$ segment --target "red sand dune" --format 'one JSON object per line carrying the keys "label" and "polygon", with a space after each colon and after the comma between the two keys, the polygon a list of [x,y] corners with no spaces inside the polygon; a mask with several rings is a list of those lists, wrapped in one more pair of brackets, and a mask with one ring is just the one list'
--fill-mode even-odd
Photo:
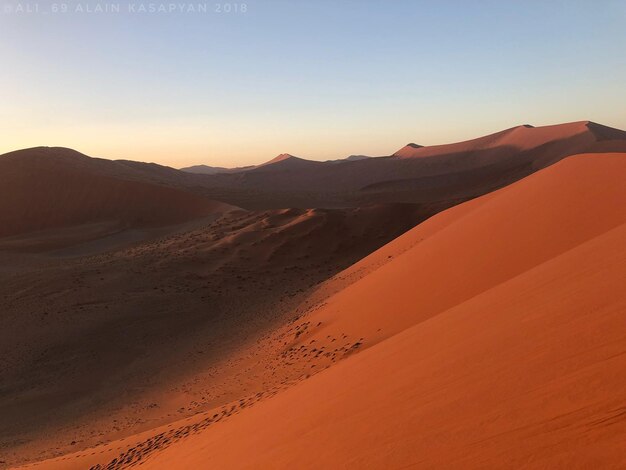
{"label": "red sand dune", "polygon": [[626,140],[626,132],[588,121],[581,121],[572,123],[535,127],[528,125],[522,125],[479,138],[457,143],[431,146],[417,146],[410,144],[395,152],[394,156],[401,158],[421,158],[462,153],[469,153],[489,149],[500,149],[500,154],[490,154],[491,158],[497,158],[514,152],[527,151],[540,148],[548,144],[560,143],[574,148],[581,146],[592,145],[599,141]]}
{"label": "red sand dune", "polygon": [[621,226],[437,316],[430,321],[420,323],[385,342],[298,385],[269,400],[145,460],[145,468],[545,468],[624,468],[626,464],[623,390],[626,386],[623,330],[625,295],[620,292],[626,272],[625,225]]}
{"label": "red sand dune", "polygon": [[[623,395],[626,384],[626,339],[624,332],[626,261],[626,154],[591,154],[572,157],[496,192],[438,214],[332,279],[323,289],[339,292],[314,307],[292,326],[281,347],[287,362],[328,368],[272,396],[241,400],[229,410],[224,408],[162,430],[38,464],[30,468],[81,468],[96,464],[120,469],[140,462],[144,468],[624,468],[626,464],[626,424]],[[348,358],[334,364],[335,354]]]}
{"label": "red sand dune", "polygon": [[213,214],[235,209],[227,204],[216,202],[186,191],[137,180],[135,175],[122,165],[115,162],[90,158],[69,149],[53,148],[34,148],[11,153],[0,156],[0,212],[3,222],[0,228],[0,237],[21,234],[41,230],[102,222],[109,222],[119,228],[160,226],[176,224]]}

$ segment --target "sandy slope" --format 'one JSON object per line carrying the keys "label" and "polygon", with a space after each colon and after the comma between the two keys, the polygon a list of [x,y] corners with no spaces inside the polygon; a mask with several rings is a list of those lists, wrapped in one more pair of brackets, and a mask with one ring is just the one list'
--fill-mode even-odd
{"label": "sandy slope", "polygon": [[570,251],[400,334],[359,355],[275,397],[146,460],[145,468],[372,468],[622,468],[626,465],[624,392],[626,379],[621,372],[626,365],[624,327],[625,295],[620,292],[626,273],[626,226],[621,226]]}
{"label": "sandy slope", "polygon": [[[381,339],[418,321],[422,321],[519,274],[620,224],[626,215],[626,193],[620,180],[623,156],[598,155],[568,159],[566,163],[551,167],[521,182],[451,209],[430,219],[352,268],[369,262],[376,257],[393,256],[393,252],[411,246],[410,251],[334,297],[315,319],[332,323],[332,328],[350,329],[358,336],[373,335],[369,319],[376,320],[377,328],[383,328],[374,335]],[[384,309],[395,313],[381,317],[380,299],[385,299]],[[403,296],[397,294],[401,286],[413,294]],[[585,162],[584,170],[577,166],[577,162]],[[357,310],[354,305],[355,299],[361,299]],[[610,201],[598,207],[601,200]]]}
{"label": "sandy slope", "polygon": [[134,174],[115,162],[90,158],[68,149],[38,148],[20,151],[0,156],[0,237],[13,236],[41,230],[58,229],[81,225],[89,225],[91,229],[86,231],[86,238],[94,238],[93,228],[102,225],[101,235],[129,228],[173,225],[214,214],[236,209],[226,204],[210,200],[183,190],[162,186],[145,181],[133,180]]}
{"label": "sandy slope", "polygon": [[182,423],[125,441],[38,464],[34,468],[78,468],[98,464],[118,469],[140,462],[148,468],[622,468],[626,463],[624,404],[626,338],[623,331],[626,296],[621,287],[626,279],[626,195],[623,184],[626,173],[626,154],[574,156],[513,185],[435,216],[331,280],[322,290],[339,292],[313,307],[275,341],[263,346],[286,358],[276,368],[300,370],[302,379],[286,389],[247,397]]}

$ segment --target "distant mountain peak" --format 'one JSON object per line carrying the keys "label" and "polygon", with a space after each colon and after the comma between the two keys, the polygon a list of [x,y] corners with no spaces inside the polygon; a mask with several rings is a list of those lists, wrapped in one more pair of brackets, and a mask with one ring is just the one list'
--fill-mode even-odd
{"label": "distant mountain peak", "polygon": [[271,160],[267,162],[266,163],[266,164],[275,163],[289,159],[296,158],[298,158],[290,154],[286,153],[281,153],[283,154],[280,154]]}
{"label": "distant mountain peak", "polygon": [[368,159],[373,157],[371,157],[366,155],[350,155],[343,160],[346,161],[355,161]]}
{"label": "distant mountain peak", "polygon": [[257,167],[261,167],[282,162],[291,161],[307,161],[307,160],[297,157],[287,153],[282,153],[270,160],[257,166]]}

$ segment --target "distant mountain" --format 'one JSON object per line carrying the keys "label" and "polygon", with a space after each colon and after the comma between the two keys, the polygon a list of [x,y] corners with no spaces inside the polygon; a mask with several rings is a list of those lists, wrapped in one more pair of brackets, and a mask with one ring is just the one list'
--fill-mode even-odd
{"label": "distant mountain", "polygon": [[196,165],[188,167],[182,168],[181,167],[181,171],[198,174],[216,174],[228,172],[233,170],[227,168],[221,167],[214,167],[206,165]]}
{"label": "distant mountain", "polygon": [[365,155],[350,155],[350,156],[345,158],[344,161],[356,161],[371,158],[373,158]]}
{"label": "distant mountain", "polygon": [[277,164],[284,162],[292,162],[287,164],[290,165],[297,164],[296,161],[310,161],[285,153],[279,155],[268,161],[257,165],[253,165],[242,167],[227,168],[223,167],[216,167],[205,165],[198,165],[189,167],[181,168],[181,171],[189,173],[211,175],[229,173],[235,173],[253,170],[259,168]]}
{"label": "distant mountain", "polygon": [[350,162],[374,158],[369,156],[363,155],[351,155],[345,158],[332,160],[327,160],[326,163],[335,163]]}
{"label": "distant mountain", "polygon": [[299,159],[299,158],[287,153],[282,153],[284,154],[280,154],[272,159],[258,166],[260,166],[269,165],[277,163],[288,160]]}
{"label": "distant mountain", "polygon": [[280,172],[280,173],[306,170],[307,169],[316,168],[323,164],[323,162],[305,159],[288,154],[280,154],[275,158],[256,167],[250,170],[248,173],[257,173]]}
{"label": "distant mountain", "polygon": [[257,166],[251,166],[231,168],[220,167],[216,167],[205,165],[197,165],[193,166],[181,168],[181,171],[190,173],[199,174],[207,174],[209,175],[225,173],[231,173],[241,171],[246,171],[254,168]]}
{"label": "distant mountain", "polygon": [[[241,167],[228,168],[224,167],[217,167],[206,165],[198,165],[181,168],[181,171],[189,173],[211,175],[229,173],[235,173],[253,170],[261,167],[265,167],[287,161],[289,166],[304,164],[301,162],[310,162],[314,164],[321,163],[318,161],[305,159],[285,153],[279,155],[272,159],[264,163],[257,165],[253,165]],[[323,163],[336,163],[358,161],[368,159],[373,157],[362,155],[351,155],[345,158],[324,161]],[[284,168],[284,164],[280,166],[272,168]]]}

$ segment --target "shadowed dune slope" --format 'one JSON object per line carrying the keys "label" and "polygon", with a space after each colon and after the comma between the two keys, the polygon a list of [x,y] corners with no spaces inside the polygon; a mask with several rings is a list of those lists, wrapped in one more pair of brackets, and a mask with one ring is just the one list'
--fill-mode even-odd
{"label": "shadowed dune slope", "polygon": [[180,189],[170,188],[138,180],[133,171],[116,162],[90,158],[68,149],[54,148],[36,148],[11,153],[0,156],[0,216],[3,222],[0,228],[0,237],[25,233],[40,230],[107,221],[117,223],[122,228],[176,224],[235,208],[226,204],[212,201]]}
{"label": "shadowed dune slope", "polygon": [[[274,349],[256,346],[256,342],[302,313],[298,304],[315,286],[407,231],[421,220],[421,210],[408,204],[351,209],[288,209],[255,213],[237,210],[197,227],[97,255],[69,257],[0,252],[0,300],[2,304],[0,342],[0,468],[91,447],[205,411],[252,393],[263,393],[300,375],[300,369],[276,366]],[[281,347],[283,341],[275,341],[270,346]]]}
{"label": "shadowed dune slope", "polygon": [[[624,399],[626,356],[626,338],[623,331],[626,294],[622,288],[626,275],[626,199],[626,154],[574,156],[504,189],[439,214],[359,262],[330,283],[352,276],[353,281],[302,317],[285,349],[298,362],[297,352],[314,344],[314,351],[333,352],[335,338],[360,337],[351,355],[345,360],[269,398],[217,421],[198,433],[164,446],[159,438],[137,446],[110,468],[125,468],[126,461],[152,468],[623,468],[626,464]],[[34,468],[77,468],[98,458],[89,452],[39,464]]]}

